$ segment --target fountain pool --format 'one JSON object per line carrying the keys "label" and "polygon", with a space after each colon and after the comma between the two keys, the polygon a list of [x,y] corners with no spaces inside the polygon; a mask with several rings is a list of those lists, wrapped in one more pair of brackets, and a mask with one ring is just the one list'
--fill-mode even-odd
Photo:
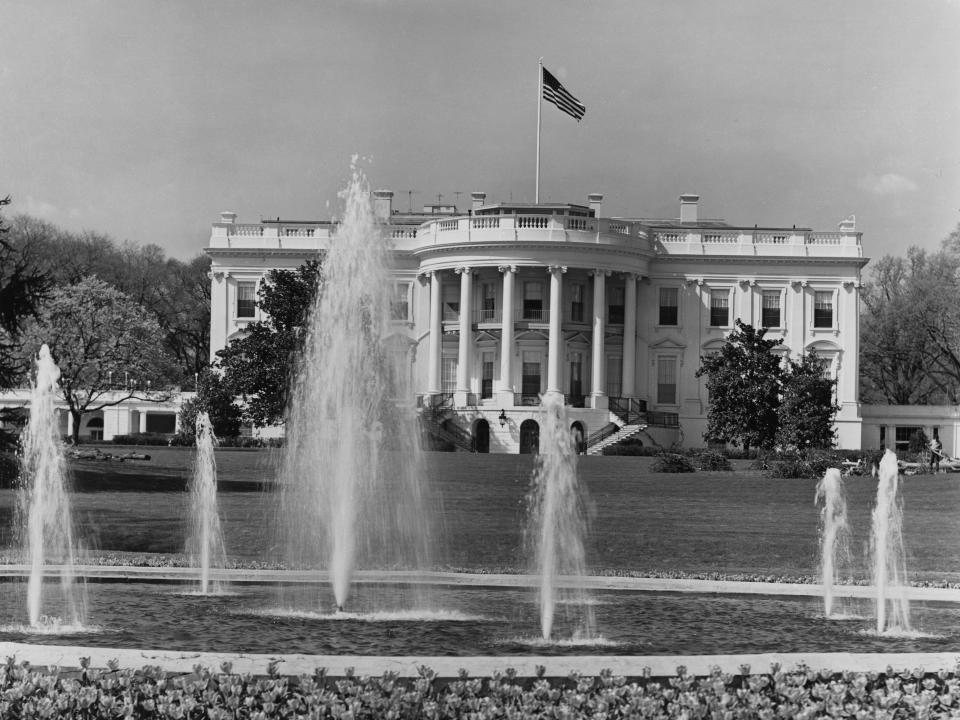
{"label": "fountain pool", "polygon": [[[818,597],[784,597],[596,590],[591,593],[597,633],[592,640],[544,642],[539,633],[537,597],[533,587],[509,587],[432,585],[431,608],[410,609],[418,594],[414,585],[355,582],[351,612],[333,613],[334,597],[327,583],[287,585],[280,601],[273,585],[233,584],[229,595],[207,596],[197,595],[195,583],[88,583],[88,628],[65,635],[35,631],[10,618],[0,623],[0,641],[116,648],[158,648],[186,652],[468,656],[718,654],[772,652],[938,652],[955,648],[960,637],[960,604],[930,602],[915,604],[914,615],[919,631],[903,637],[878,637],[873,630],[872,603],[868,597],[850,601],[861,617],[843,620],[824,619]],[[582,619],[560,601],[554,619],[556,635],[569,638]],[[25,584],[11,581],[3,591],[9,595],[25,594]]]}

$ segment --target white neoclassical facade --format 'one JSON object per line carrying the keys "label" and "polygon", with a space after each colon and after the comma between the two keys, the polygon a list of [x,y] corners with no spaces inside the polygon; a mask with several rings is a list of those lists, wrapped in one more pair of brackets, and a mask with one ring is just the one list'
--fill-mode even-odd
{"label": "white neoclassical facade", "polygon": [[[858,394],[858,319],[861,270],[866,263],[853,219],[841,222],[837,231],[815,232],[806,228],[744,227],[698,217],[698,195],[682,195],[676,219],[602,218],[602,195],[589,194],[587,204],[487,203],[484,193],[472,193],[472,208],[462,215],[451,207],[428,207],[421,213],[395,212],[390,191],[375,191],[373,205],[396,252],[394,330],[410,345],[417,399],[427,423],[443,441],[467,441],[483,452],[519,452],[536,446],[538,395],[553,392],[565,396],[571,421],[595,451],[602,445],[598,438],[619,427],[646,442],[703,446],[708,400],[704,380],[695,376],[701,357],[720,347],[738,318],[784,339],[778,350],[791,359],[815,349],[837,381],[839,446],[855,448],[862,442]],[[323,255],[335,226],[331,221],[238,223],[235,213],[225,212],[213,227],[207,254],[212,258],[211,355],[242,334],[248,323],[260,319],[255,302],[258,285],[271,268],[291,268]]]}

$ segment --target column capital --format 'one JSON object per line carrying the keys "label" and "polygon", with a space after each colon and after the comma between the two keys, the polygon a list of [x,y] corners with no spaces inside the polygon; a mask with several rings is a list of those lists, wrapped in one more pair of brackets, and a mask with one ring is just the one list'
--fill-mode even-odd
{"label": "column capital", "polygon": [[459,266],[454,269],[455,274],[469,274],[472,272],[472,268],[469,266]]}
{"label": "column capital", "polygon": [[701,286],[705,284],[703,278],[690,278],[685,281],[686,286],[694,286],[692,285]]}
{"label": "column capital", "polygon": [[432,279],[435,274],[435,271],[419,271],[416,276],[418,281],[422,285],[426,285]]}
{"label": "column capital", "polygon": [[849,280],[842,283],[843,287],[847,289],[858,289],[862,288],[862,283],[858,281],[853,281]]}
{"label": "column capital", "polygon": [[623,276],[627,279],[631,279],[635,281],[642,277],[640,273],[629,271],[622,272]]}
{"label": "column capital", "polygon": [[546,268],[547,272],[551,274],[563,274],[567,272],[567,266],[552,265],[548,265]]}
{"label": "column capital", "polygon": [[808,280],[795,280],[790,283],[796,289],[806,288],[808,285]]}
{"label": "column capital", "polygon": [[746,278],[738,280],[738,284],[745,289],[749,287],[754,287],[758,284],[755,279],[744,279]]}
{"label": "column capital", "polygon": [[608,277],[611,275],[612,271],[608,269],[600,268],[595,268],[588,271],[590,276],[599,276]]}
{"label": "column capital", "polygon": [[517,273],[517,265],[498,265],[498,271],[502,273]]}

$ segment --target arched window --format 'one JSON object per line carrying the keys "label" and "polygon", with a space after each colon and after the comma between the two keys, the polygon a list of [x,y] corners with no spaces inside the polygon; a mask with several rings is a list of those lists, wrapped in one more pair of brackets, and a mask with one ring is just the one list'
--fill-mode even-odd
{"label": "arched window", "polygon": [[535,454],[539,452],[539,424],[531,419],[523,421],[520,427],[520,445],[519,450],[520,454]]}
{"label": "arched window", "polygon": [[573,439],[574,449],[577,454],[586,454],[586,440],[585,431],[583,425],[580,421],[574,421],[571,426],[571,434]]}
{"label": "arched window", "polygon": [[490,449],[490,429],[488,421],[484,419],[480,419],[475,423],[473,437],[474,450],[478,453],[489,453]]}

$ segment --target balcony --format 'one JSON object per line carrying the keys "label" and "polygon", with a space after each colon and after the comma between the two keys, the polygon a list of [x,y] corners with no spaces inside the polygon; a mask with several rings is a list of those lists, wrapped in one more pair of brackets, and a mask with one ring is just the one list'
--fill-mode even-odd
{"label": "balcony", "polygon": [[837,232],[816,232],[804,229],[792,229],[684,228],[652,229],[653,246],[659,255],[714,255],[862,257],[861,233],[853,231]]}

